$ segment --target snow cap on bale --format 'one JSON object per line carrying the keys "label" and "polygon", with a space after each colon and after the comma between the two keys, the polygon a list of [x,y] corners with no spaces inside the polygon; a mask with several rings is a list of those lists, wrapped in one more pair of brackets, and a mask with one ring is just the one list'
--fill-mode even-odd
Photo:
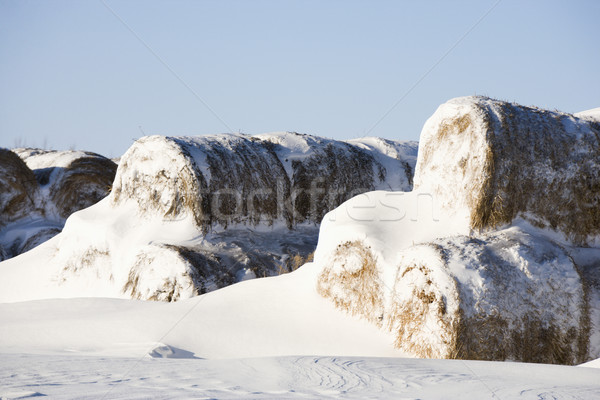
{"label": "snow cap on bale", "polygon": [[43,215],[43,210],[39,202],[39,186],[33,173],[17,154],[8,149],[0,148],[0,228],[17,220],[30,215],[35,214]]}
{"label": "snow cap on bale", "polygon": [[581,119],[568,114],[537,109],[482,97],[465,97],[451,100],[439,107],[435,114],[426,122],[421,135],[420,148],[414,180],[416,190],[432,192],[446,213],[468,208],[472,230],[486,230],[510,223],[517,218],[522,218],[537,227],[550,228],[562,234],[567,240],[579,245],[588,245],[599,241],[600,231],[600,125],[591,119]]}
{"label": "snow cap on bale", "polygon": [[54,207],[59,218],[65,219],[75,212],[93,205],[108,195],[114,179],[117,165],[111,160],[96,153],[80,151],[60,151],[23,148],[15,150],[33,171],[36,178],[42,189],[47,191],[48,199]]}

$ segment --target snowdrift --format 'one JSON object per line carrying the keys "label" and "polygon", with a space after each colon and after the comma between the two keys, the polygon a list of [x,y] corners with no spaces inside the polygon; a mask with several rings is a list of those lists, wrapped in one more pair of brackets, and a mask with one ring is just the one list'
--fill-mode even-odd
{"label": "snowdrift", "polygon": [[412,193],[395,193],[372,192],[353,198],[324,217],[314,261],[323,269],[317,281],[317,291],[341,308],[395,334],[397,348],[420,357],[507,360],[571,364],[600,357],[600,252],[597,246],[600,223],[598,219],[600,169],[598,125],[590,120],[478,97],[453,99],[440,107],[423,128]]}
{"label": "snowdrift", "polygon": [[422,147],[418,157],[418,165],[415,175],[415,189],[430,192],[437,196],[446,212],[452,212],[457,209],[469,209],[471,228],[478,230],[494,229],[519,217],[538,227],[551,229],[564,235],[566,240],[579,245],[600,244],[596,240],[600,232],[600,125],[592,120],[578,118],[568,114],[548,111],[480,97],[469,97],[451,100],[440,107],[424,126],[421,136]]}
{"label": "snowdrift", "polygon": [[[151,136],[137,140],[120,160],[110,195],[102,201],[69,217],[62,233],[39,249],[0,265],[1,282],[24,282],[6,288],[0,295],[2,302],[55,297],[81,297],[96,296],[173,301],[208,292],[246,279],[275,275],[292,270],[309,258],[316,245],[318,226],[323,214],[359,192],[376,189],[410,190],[416,157],[416,143],[401,143],[371,137],[343,142],[288,132],[253,136],[230,134],[195,137],[173,137]],[[40,261],[46,267],[40,272]]]}

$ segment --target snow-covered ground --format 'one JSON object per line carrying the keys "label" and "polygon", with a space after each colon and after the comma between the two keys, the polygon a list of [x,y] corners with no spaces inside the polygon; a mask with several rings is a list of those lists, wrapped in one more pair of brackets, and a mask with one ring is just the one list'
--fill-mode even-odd
{"label": "snow-covered ground", "polygon": [[423,360],[406,358],[391,346],[393,336],[362,320],[338,311],[332,303],[317,294],[313,283],[318,271],[313,264],[308,264],[291,274],[242,282],[195,298],[172,303],[101,298],[60,299],[0,304],[0,399],[31,398],[46,395],[57,399],[86,398],[92,399],[241,398],[314,398],[525,399],[600,399],[600,369],[531,364],[444,360]]}
{"label": "snow-covered ground", "polygon": [[180,399],[185,398],[208,399],[288,399],[292,398],[357,399],[455,399],[463,400],[502,399],[574,399],[591,400],[600,398],[600,369],[528,364],[446,360],[427,360],[396,358],[293,356],[226,360],[131,358],[101,358],[103,357],[12,354],[1,354],[0,359],[0,399],[24,399],[47,395],[53,399]]}

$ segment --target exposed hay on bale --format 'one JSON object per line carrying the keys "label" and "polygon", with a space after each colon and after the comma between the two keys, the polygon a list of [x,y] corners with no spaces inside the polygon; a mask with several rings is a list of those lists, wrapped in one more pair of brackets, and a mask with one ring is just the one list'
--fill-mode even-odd
{"label": "exposed hay on bale", "polygon": [[317,281],[317,291],[324,297],[331,299],[337,307],[348,312],[353,315],[358,315],[376,324],[381,325],[384,312],[384,303],[383,286],[377,266],[377,262],[369,247],[360,241],[344,242],[339,245],[329,264],[324,267]]}
{"label": "exposed hay on bale", "polygon": [[496,360],[565,364],[576,364],[588,360],[590,328],[586,287],[577,267],[563,249],[544,239],[532,237],[514,228],[484,236],[481,240],[462,237],[443,239],[405,251],[398,271],[390,306],[386,315],[387,324],[397,335],[396,346],[421,357]]}
{"label": "exposed hay on bale", "polygon": [[0,228],[15,221],[24,217],[35,215],[43,215],[39,197],[39,186],[33,173],[21,159],[18,155],[7,149],[0,148]]}
{"label": "exposed hay on bale", "polygon": [[15,149],[33,171],[38,182],[47,193],[49,202],[55,207],[58,217],[65,219],[70,215],[75,212],[88,207],[98,202],[109,194],[115,175],[117,167],[115,163],[109,159],[95,153],[79,151],[58,151],[34,149]]}
{"label": "exposed hay on bale", "polygon": [[468,209],[471,227],[477,230],[487,230],[509,223],[519,216],[536,226],[549,228],[563,233],[567,239],[578,245],[587,245],[600,234],[600,125],[591,120],[577,118],[567,114],[542,110],[480,97],[469,97],[451,100],[440,107],[426,123],[421,136],[421,146],[415,176],[415,189],[434,193],[447,211]]}

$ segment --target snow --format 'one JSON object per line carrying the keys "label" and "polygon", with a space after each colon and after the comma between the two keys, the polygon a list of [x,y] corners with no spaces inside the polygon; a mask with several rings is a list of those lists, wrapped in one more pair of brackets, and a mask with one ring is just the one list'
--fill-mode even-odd
{"label": "snow", "polygon": [[224,399],[290,399],[294,398],[351,399],[379,398],[384,399],[525,399],[600,399],[600,369],[513,363],[502,363],[450,360],[426,360],[394,358],[301,356],[212,360],[141,358],[112,358],[75,356],[1,354],[0,359],[0,399],[34,398],[38,396],[49,396],[54,399],[88,398],[135,399],[213,398]]}
{"label": "snow", "polygon": [[596,108],[594,108],[589,110],[583,111],[573,114],[575,116],[581,118],[586,118],[595,120],[600,121],[600,107]]}
{"label": "snow", "polygon": [[65,352],[101,356],[136,356],[150,352],[160,343],[191,352],[198,358],[228,358],[291,355],[345,355],[396,356],[404,354],[390,346],[391,336],[364,321],[339,313],[331,303],[317,294],[314,285],[317,268],[307,264],[294,273],[268,278],[245,281],[205,295],[173,303],[94,298],[44,300],[6,304],[0,304],[0,353],[27,353],[60,354]]}

